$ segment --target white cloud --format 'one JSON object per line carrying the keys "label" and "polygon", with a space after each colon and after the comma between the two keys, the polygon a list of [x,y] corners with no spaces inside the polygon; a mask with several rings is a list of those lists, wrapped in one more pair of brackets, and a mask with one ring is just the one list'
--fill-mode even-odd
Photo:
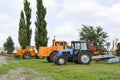
{"label": "white cloud", "polygon": [[69,0],[69,3],[68,1],[64,1],[62,5],[61,4],[62,8],[61,11],[58,16],[62,18],[63,17],[69,16],[69,18],[71,14],[73,16],[74,14],[78,14],[81,13],[79,14],[84,13],[93,12],[94,9],[95,11],[96,6],[99,6],[95,4],[97,3],[94,2],[94,0],[86,0],[88,1],[84,0],[79,0],[73,1],[75,0]]}
{"label": "white cloud", "polygon": [[0,14],[0,23],[1,27],[0,32],[0,46],[2,46],[2,45],[6,40],[8,36],[11,36],[17,45],[17,33],[18,27],[17,20],[13,20],[13,18],[8,15],[4,14]]}
{"label": "white cloud", "polygon": [[61,25],[63,24],[60,25],[55,28],[50,28],[48,29],[50,38],[49,43],[50,46],[52,40],[54,37],[55,36],[56,36],[56,40],[61,40],[68,41],[69,42],[74,40],[78,40],[78,33],[76,28],[72,25],[68,23],[64,23],[66,24]]}
{"label": "white cloud", "polygon": [[108,16],[111,16],[111,20],[116,23],[119,23],[120,19],[120,9],[119,11],[120,7],[120,4],[115,4],[114,6],[113,4],[109,12],[111,15]]}
{"label": "white cloud", "polygon": [[[90,21],[91,23],[95,23],[99,21],[100,22],[105,23],[105,22],[107,23],[109,21],[119,21],[120,17],[118,16],[120,16],[120,12],[119,7],[120,9],[120,4],[114,4],[110,7],[106,6],[103,6],[97,3],[96,0],[79,0],[73,1],[75,0],[71,0],[68,2],[69,1],[64,1],[62,7],[62,8],[59,14],[58,15],[59,18],[70,18],[67,20],[71,20],[72,19],[75,23],[76,19],[83,22],[83,21],[86,22]],[[74,1],[74,5],[73,3]]]}
{"label": "white cloud", "polygon": [[43,2],[48,11],[53,12],[56,10],[57,6],[56,0],[43,0]]}
{"label": "white cloud", "polygon": [[[65,19],[69,21],[71,24],[71,22],[74,23],[82,22],[83,24],[85,23],[92,24],[100,23],[107,24],[111,23],[115,24],[113,23],[118,23],[119,20],[120,22],[120,3],[114,4],[113,5],[109,7],[110,6],[103,6],[97,3],[97,0],[79,0],[73,1],[75,0],[69,0],[69,3],[68,1],[64,1],[62,7],[62,8],[59,14],[58,15],[59,18],[61,19]],[[73,3],[74,1],[74,5]],[[101,24],[97,24],[99,25]]]}
{"label": "white cloud", "polygon": [[7,37],[8,36],[2,33],[0,33],[0,46],[1,46],[5,43],[3,42]]}

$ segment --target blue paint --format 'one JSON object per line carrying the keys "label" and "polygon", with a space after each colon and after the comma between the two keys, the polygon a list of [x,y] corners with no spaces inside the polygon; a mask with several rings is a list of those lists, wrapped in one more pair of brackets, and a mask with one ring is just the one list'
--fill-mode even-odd
{"label": "blue paint", "polygon": [[114,58],[108,59],[107,63],[116,63],[120,62],[120,57],[118,57]]}
{"label": "blue paint", "polygon": [[66,50],[59,50],[58,52],[58,56],[60,56],[65,52],[67,52],[71,54],[69,55],[73,55],[73,49],[68,49]]}

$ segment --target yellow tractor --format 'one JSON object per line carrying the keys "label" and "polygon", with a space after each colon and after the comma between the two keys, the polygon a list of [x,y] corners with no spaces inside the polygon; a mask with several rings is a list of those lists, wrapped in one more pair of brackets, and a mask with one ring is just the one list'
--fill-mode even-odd
{"label": "yellow tractor", "polygon": [[17,57],[23,57],[25,59],[29,59],[36,56],[35,49],[33,46],[28,46],[24,49],[18,49],[16,54],[14,55]]}
{"label": "yellow tractor", "polygon": [[39,46],[39,51],[37,55],[37,56],[42,57],[46,57],[48,61],[49,62],[53,62],[53,60],[59,49],[60,50],[67,49],[67,45],[66,41],[56,41],[54,38],[53,41],[52,46],[48,47],[42,47],[44,46],[40,47]]}

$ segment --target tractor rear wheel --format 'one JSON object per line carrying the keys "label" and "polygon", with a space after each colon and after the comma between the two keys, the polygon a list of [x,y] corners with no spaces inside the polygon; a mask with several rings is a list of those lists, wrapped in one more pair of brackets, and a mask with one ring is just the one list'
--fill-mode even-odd
{"label": "tractor rear wheel", "polygon": [[51,62],[50,59],[50,57],[47,57],[47,61],[50,62]]}
{"label": "tractor rear wheel", "polygon": [[66,58],[63,56],[58,56],[60,57],[56,56],[55,59],[55,61],[54,61],[56,65],[65,65],[66,63]]}
{"label": "tractor rear wheel", "polygon": [[80,64],[90,64],[91,62],[92,57],[90,52],[86,51],[82,51],[84,52],[79,53],[77,57],[79,65]]}
{"label": "tractor rear wheel", "polygon": [[50,62],[54,62],[55,56],[56,56],[58,52],[52,52],[50,56]]}
{"label": "tractor rear wheel", "polygon": [[29,52],[25,52],[23,55],[23,58],[26,59],[30,59],[31,58],[31,54]]}

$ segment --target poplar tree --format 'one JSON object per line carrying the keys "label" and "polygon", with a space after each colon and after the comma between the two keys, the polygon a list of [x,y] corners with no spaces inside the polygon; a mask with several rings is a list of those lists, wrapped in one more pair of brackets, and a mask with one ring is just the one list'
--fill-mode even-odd
{"label": "poplar tree", "polygon": [[42,0],[37,0],[37,6],[36,4],[37,9],[36,16],[37,14],[36,19],[37,19],[35,23],[35,28],[36,26],[35,31],[35,45],[38,51],[39,47],[40,46],[47,46],[48,40],[47,35],[47,31],[46,27],[47,23],[45,19],[46,11],[47,13],[45,6],[44,8]]}
{"label": "poplar tree", "polygon": [[21,12],[19,25],[18,38],[19,43],[22,49],[23,49],[27,46],[30,46],[31,41],[32,29],[30,27],[31,23],[30,18],[31,20],[31,12],[30,3],[26,0],[24,0],[24,11],[22,10]]}
{"label": "poplar tree", "polygon": [[12,54],[14,50],[14,43],[11,37],[9,36],[6,41],[3,45],[5,51],[7,51],[7,53]]}

